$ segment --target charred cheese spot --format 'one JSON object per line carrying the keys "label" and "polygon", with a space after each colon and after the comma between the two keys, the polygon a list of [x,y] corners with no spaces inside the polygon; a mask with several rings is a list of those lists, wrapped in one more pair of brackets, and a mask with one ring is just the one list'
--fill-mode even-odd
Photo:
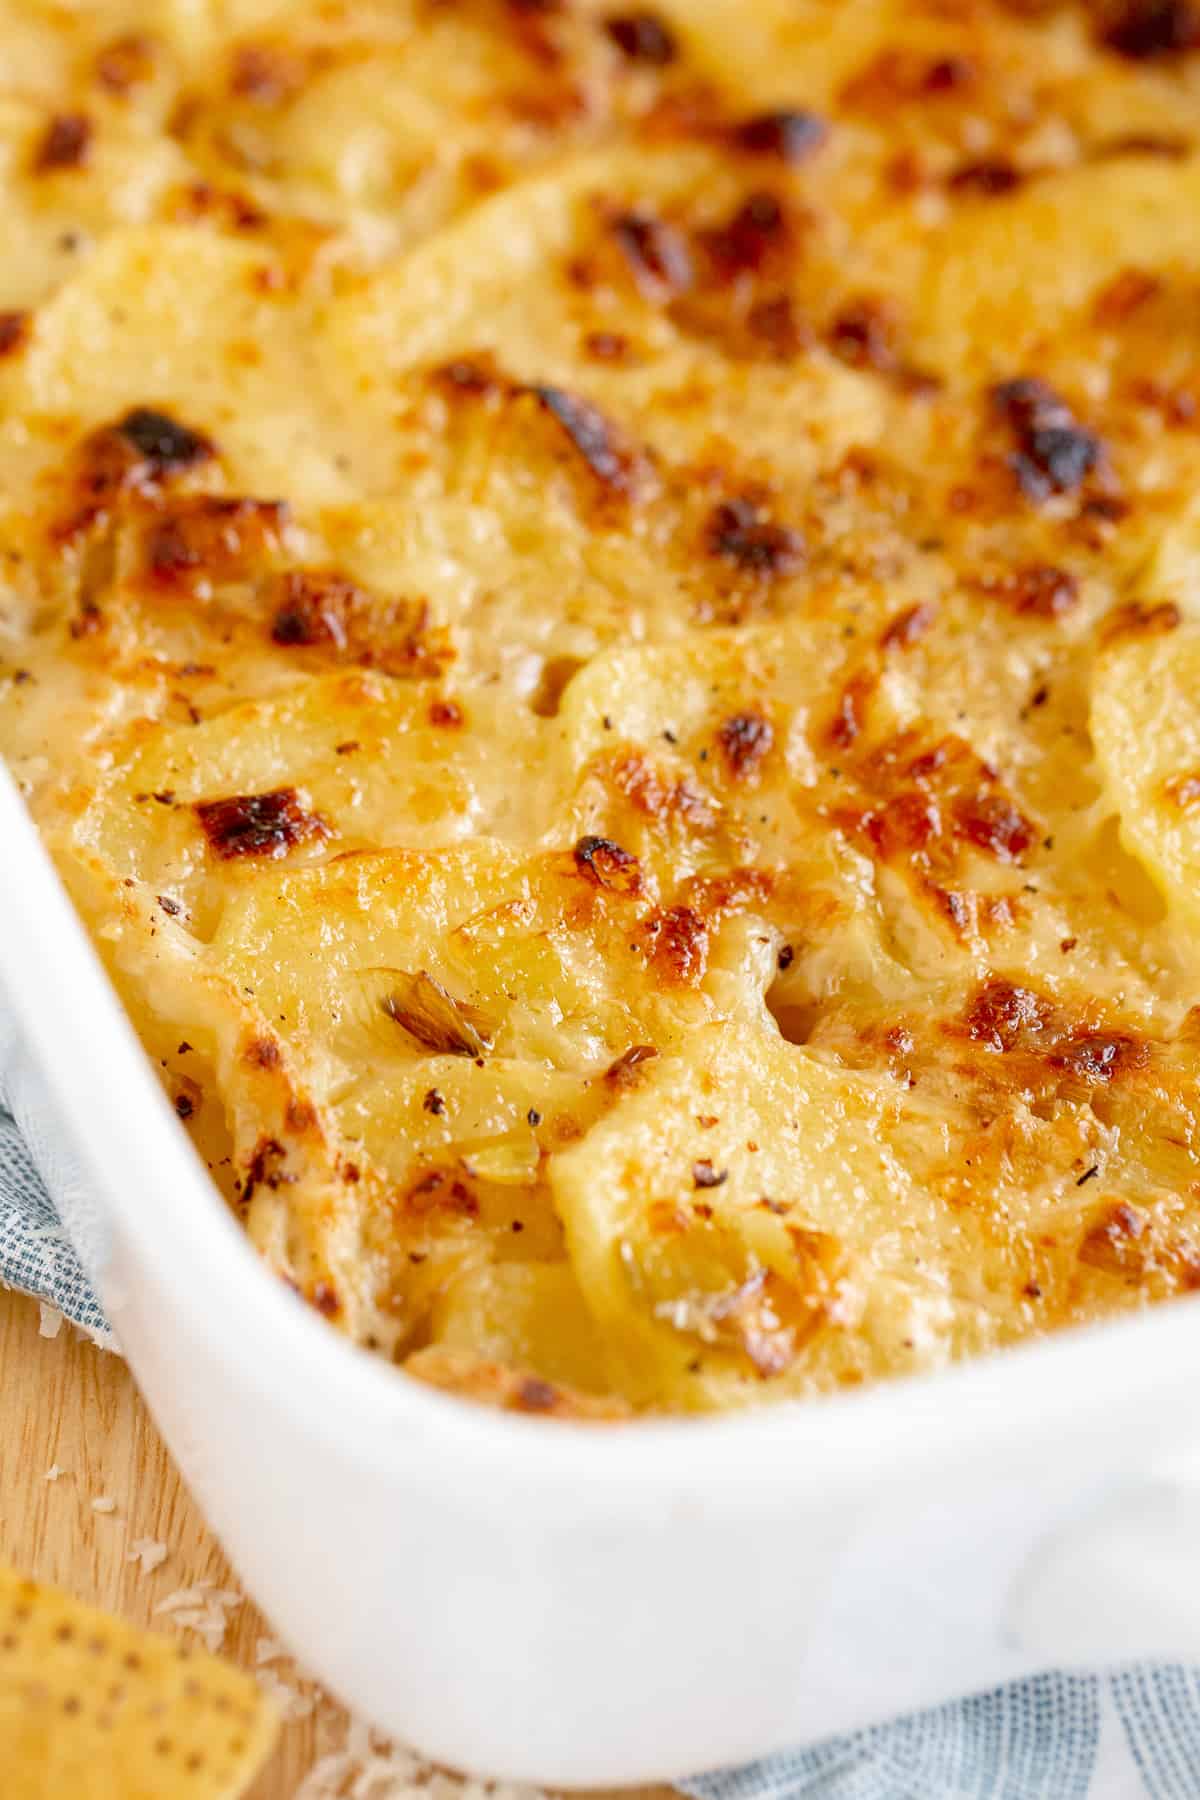
{"label": "charred cheese spot", "polygon": [[218,453],[211,438],[155,408],[139,405],[112,424],[97,428],[87,436],[75,454],[71,478],[71,497],[68,510],[52,527],[52,537],[67,545],[108,522],[113,508],[130,499],[154,497],[162,487],[210,463]]}
{"label": "charred cheese spot", "polygon": [[830,345],[835,354],[852,366],[886,373],[895,368],[898,358],[897,348],[898,320],[895,310],[887,301],[868,296],[853,301],[835,317],[830,329]]}
{"label": "charred cheese spot", "polygon": [[98,52],[94,67],[95,81],[109,94],[122,99],[153,78],[158,61],[155,40],[147,34],[132,31],[114,39]]}
{"label": "charred cheese spot", "polygon": [[1143,1215],[1128,1204],[1122,1203],[1108,1209],[1089,1230],[1081,1242],[1078,1253],[1080,1261],[1114,1274],[1140,1273],[1144,1266],[1144,1251],[1139,1245],[1146,1232],[1146,1221]]}
{"label": "charred cheese spot", "polygon": [[249,1160],[239,1198],[243,1205],[250,1203],[257,1189],[264,1187],[273,1191],[292,1180],[287,1171],[287,1148],[275,1138],[263,1135],[258,1141]]}
{"label": "charred cheese spot", "polygon": [[638,859],[613,841],[598,836],[584,836],[576,845],[573,852],[575,866],[592,884],[618,893],[633,895],[641,892],[642,880]]}
{"label": "charred cheese spot", "polygon": [[91,522],[98,510],[125,493],[153,490],[176,476],[208,463],[215,455],[215,447],[206,436],[152,408],[137,407],[111,426],[101,427],[86,439],[79,453],[78,486],[86,502],[84,511],[71,521],[71,528]]}
{"label": "charred cheese spot", "polygon": [[718,737],[731,774],[737,779],[744,779],[753,775],[770,750],[774,740],[774,732],[770,721],[760,713],[748,712],[734,715],[723,722],[719,729]]}
{"label": "charred cheese spot", "polygon": [[287,572],[283,580],[282,599],[271,626],[273,642],[284,647],[326,645],[345,651],[350,641],[352,620],[369,610],[370,602],[361,589],[339,574],[300,570]]}
{"label": "charred cheese spot", "polygon": [[260,794],[246,795],[196,803],[194,810],[212,851],[219,859],[260,858],[277,859],[285,856],[298,845],[323,840],[331,834],[328,824],[305,806],[294,788],[283,788]]}
{"label": "charred cheese spot", "polygon": [[762,580],[769,580],[792,573],[804,560],[804,542],[800,532],[771,518],[761,504],[747,497],[740,497],[719,504],[710,515],[705,529],[705,541],[710,554],[732,564],[741,572]]}
{"label": "charred cheese spot", "polygon": [[1113,280],[1105,284],[1093,303],[1093,316],[1096,323],[1103,327],[1115,327],[1120,325],[1160,291],[1161,283],[1159,278],[1151,272],[1133,268],[1123,269]]}
{"label": "charred cheese spot", "polygon": [[845,84],[841,97],[843,105],[854,111],[873,112],[913,103],[925,104],[950,97],[970,96],[978,85],[979,73],[975,61],[961,54],[926,55],[915,49],[888,48],[882,51]]}
{"label": "charred cheese spot", "polygon": [[980,588],[988,597],[996,599],[1017,613],[1050,620],[1061,618],[1074,608],[1079,598],[1078,582],[1071,573],[1056,566],[1033,564],[998,575],[981,577]]}
{"label": "charred cheese spot", "polygon": [[[269,215],[240,191],[216,188],[208,182],[191,183],[174,198],[171,214],[173,220],[183,223],[192,223],[203,220],[215,221],[219,219],[235,231],[257,232],[269,224]],[[256,359],[254,351],[245,352],[252,363]]]}
{"label": "charred cheese spot", "polygon": [[685,292],[691,285],[693,277],[692,261],[686,237],[672,225],[648,212],[632,211],[615,216],[610,227],[613,237],[627,261],[639,286],[650,300],[663,300]]}
{"label": "charred cheese spot", "polygon": [[34,153],[34,170],[43,174],[84,169],[88,161],[92,142],[94,127],[87,115],[80,113],[61,113],[53,116],[47,124]]}
{"label": "charred cheese spot", "polygon": [[754,115],[740,123],[734,130],[733,139],[738,148],[753,155],[771,156],[788,163],[799,163],[813,155],[824,143],[828,134],[827,124],[816,114],[808,111],[783,109]]}
{"label": "charred cheese spot", "polygon": [[932,603],[920,602],[897,614],[884,629],[880,640],[883,650],[906,650],[921,640],[928,632],[936,621],[937,609]]}
{"label": "charred cheese spot", "polygon": [[583,344],[588,355],[604,362],[622,362],[631,353],[629,339],[620,333],[599,331],[587,333]]}
{"label": "charred cheese spot", "polygon": [[979,988],[964,1011],[963,1026],[969,1038],[1001,1054],[1036,1058],[1049,1080],[1079,1083],[1088,1089],[1129,1081],[1151,1065],[1150,1045],[1130,1032],[1096,1028],[1085,1019],[1073,1018],[1039,992],[994,977]]}
{"label": "charred cheese spot", "polygon": [[442,729],[457,729],[463,727],[466,722],[466,716],[463,709],[458,702],[451,699],[437,699],[430,703],[429,714],[430,724]]}
{"label": "charred cheese spot", "polygon": [[255,574],[264,568],[281,548],[289,520],[287,503],[205,495],[174,505],[148,528],[145,540],[145,572],[148,580],[161,587],[191,591]]}
{"label": "charred cheese spot", "polygon": [[1200,808],[1200,770],[1172,777],[1164,785],[1164,793],[1173,804],[1186,814]]}
{"label": "charred cheese spot", "polygon": [[660,766],[649,758],[636,752],[626,752],[616,755],[607,770],[614,785],[636,812],[652,822],[668,825],[678,823],[697,831],[705,831],[716,823],[714,803],[685,776],[673,777],[664,773]]}
{"label": "charred cheese spot", "polygon": [[610,14],[604,21],[604,28],[609,38],[629,61],[663,68],[673,62],[678,54],[678,45],[674,33],[658,14],[649,11]]}
{"label": "charred cheese spot", "polygon": [[827,728],[828,741],[836,749],[846,750],[855,744],[863,730],[869,705],[877,686],[877,677],[872,671],[860,671],[849,680],[843,689],[836,708]]}
{"label": "charred cheese spot", "polygon": [[651,1045],[633,1045],[612,1062],[605,1072],[605,1080],[618,1089],[628,1088],[634,1085],[637,1079],[637,1071],[645,1063],[658,1055],[658,1051]]}
{"label": "charred cheese spot", "polygon": [[342,1303],[334,1287],[322,1279],[315,1284],[310,1297],[310,1302],[317,1311],[327,1318],[335,1318],[341,1310]]}
{"label": "charred cheese spot", "polygon": [[677,906],[652,912],[638,927],[639,936],[650,958],[652,967],[660,979],[672,983],[694,985],[703,977],[708,961],[708,931],[703,919],[689,907]]}
{"label": "charred cheese spot", "polygon": [[781,292],[756,301],[748,308],[745,317],[745,329],[762,354],[784,361],[792,360],[815,341],[815,335],[808,323],[797,314],[795,305],[790,295]]}
{"label": "charred cheese spot", "polygon": [[334,570],[289,569],[278,579],[270,624],[271,642],[287,651],[313,650],[320,662],[374,667],[393,675],[436,675],[454,652],[430,627],[427,607],[421,601],[374,592]]}
{"label": "charred cheese spot", "polygon": [[992,391],[992,405],[1009,427],[1018,447],[1010,454],[1010,465],[1023,496],[1039,504],[1056,495],[1075,494],[1102,464],[1103,452],[1099,438],[1078,420],[1064,400],[1040,379],[1024,377],[1000,384]]}
{"label": "charred cheese spot", "polygon": [[0,358],[8,357],[20,351],[29,341],[32,322],[29,313],[21,311],[0,311]]}
{"label": "charred cheese spot", "polygon": [[432,379],[446,392],[453,395],[493,398],[513,391],[513,385],[501,373],[492,358],[487,356],[462,356],[432,371]]}
{"label": "charred cheese spot", "polygon": [[1008,1051],[1039,1037],[1046,1029],[1049,1018],[1049,1004],[1033,991],[1000,979],[993,979],[982,986],[971,1000],[964,1015],[965,1029],[970,1037],[998,1051]]}
{"label": "charred cheese spot", "polygon": [[540,386],[531,390],[540,407],[555,421],[596,479],[605,489],[623,496],[632,494],[636,485],[636,459],[628,448],[622,444],[617,430],[597,407],[556,387]]}
{"label": "charred cheese spot", "polygon": [[232,94],[261,106],[277,106],[297,92],[303,83],[303,68],[299,60],[279,45],[264,42],[242,44],[233,53],[228,85]]}
{"label": "charred cheese spot", "polygon": [[1170,601],[1154,603],[1132,601],[1115,608],[1102,623],[1100,636],[1103,644],[1113,644],[1124,640],[1156,637],[1175,631],[1182,624],[1182,615],[1178,606]]}
{"label": "charred cheese spot", "polygon": [[1132,61],[1174,57],[1200,48],[1200,10],[1189,0],[1116,0],[1097,8],[1102,41],[1109,48]]}
{"label": "charred cheese spot", "polygon": [[[805,214],[768,190],[753,190],[726,215],[694,206],[661,209],[645,204],[605,212],[607,237],[621,257],[613,272],[619,277],[622,268],[645,301],[665,310],[676,329],[698,343],[715,345],[735,359],[792,358],[815,342],[815,332],[789,287],[802,267]],[[762,156],[771,137],[777,140],[777,158],[786,159],[787,114],[771,114],[750,122]],[[797,123],[793,128],[797,140],[809,129]]]}
{"label": "charred cheese spot", "polygon": [[156,479],[209,460],[215,453],[213,445],[207,437],[154,408],[138,407],[126,414],[116,427],[120,435],[133,447],[150,476]]}
{"label": "charred cheese spot", "polygon": [[779,197],[768,191],[756,191],[740,204],[725,223],[699,233],[698,242],[707,256],[713,279],[724,286],[746,276],[764,276],[783,273],[795,251],[796,241],[795,227]]}
{"label": "charred cheese spot", "polygon": [[1009,195],[1022,184],[1023,174],[1009,162],[997,159],[963,163],[949,175],[947,186],[951,194],[970,197],[991,198]]}
{"label": "charred cheese spot", "polygon": [[1089,1084],[1108,1083],[1146,1067],[1149,1061],[1148,1046],[1132,1037],[1120,1034],[1085,1033],[1058,1050],[1049,1058],[1051,1065]]}
{"label": "charred cheese spot", "polygon": [[1134,1289],[1156,1295],[1193,1291],[1200,1286],[1200,1248],[1194,1235],[1175,1229],[1124,1201],[1107,1207],[1083,1237],[1078,1248],[1078,1261]]}
{"label": "charred cheese spot", "polygon": [[480,1212],[479,1200],[466,1177],[454,1168],[435,1167],[422,1173],[396,1201],[397,1210],[406,1217],[416,1220],[431,1228],[444,1228],[477,1220]]}

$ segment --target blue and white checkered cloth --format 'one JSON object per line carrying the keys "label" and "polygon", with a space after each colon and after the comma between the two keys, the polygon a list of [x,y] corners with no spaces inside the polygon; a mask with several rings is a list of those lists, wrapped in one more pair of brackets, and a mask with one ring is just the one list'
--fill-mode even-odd
{"label": "blue and white checkered cloth", "polygon": [[[1200,1800],[1200,1671],[1172,1666],[1145,1666],[1097,1675],[1053,1673],[737,1769],[698,1777],[683,1785],[698,1800],[1086,1800]],[[3,1040],[0,1033],[0,1281],[52,1304],[74,1323],[102,1341],[110,1337],[104,1315],[4,1102]]]}

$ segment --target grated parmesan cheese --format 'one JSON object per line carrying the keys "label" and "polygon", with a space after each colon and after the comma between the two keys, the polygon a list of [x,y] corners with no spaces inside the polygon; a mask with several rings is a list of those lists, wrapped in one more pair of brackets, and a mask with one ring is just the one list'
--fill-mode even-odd
{"label": "grated parmesan cheese", "polygon": [[201,1581],[190,1587],[176,1590],[155,1607],[155,1615],[169,1615],[176,1626],[197,1632],[211,1653],[217,1653],[226,1636],[228,1612],[243,1604],[244,1597],[235,1590],[214,1588],[208,1581]]}
{"label": "grated parmesan cheese", "polygon": [[64,1315],[59,1309],[42,1300],[39,1304],[39,1335],[48,1339],[56,1339],[64,1323]]}
{"label": "grated parmesan cheese", "polygon": [[316,1698],[312,1695],[304,1693],[269,1667],[259,1667],[255,1673],[259,1685],[275,1703],[284,1721],[300,1720],[311,1715],[317,1703]]}
{"label": "grated parmesan cheese", "polygon": [[501,1782],[489,1782],[450,1773],[431,1764],[409,1748],[391,1743],[363,1720],[352,1716],[348,1722],[345,1742],[342,1748],[320,1758],[297,1790],[293,1800],[547,1800],[542,1790],[530,1786]]}
{"label": "grated parmesan cheese", "polygon": [[51,1466],[45,1473],[44,1480],[51,1483],[56,1482],[65,1474],[69,1473],[55,1462]]}
{"label": "grated parmesan cheese", "polygon": [[107,1515],[116,1512],[117,1502],[111,1497],[104,1494],[91,1500],[91,1509],[98,1514]]}
{"label": "grated parmesan cheese", "polygon": [[131,1562],[139,1562],[142,1575],[151,1574],[164,1563],[168,1555],[168,1549],[165,1543],[148,1538],[141,1538],[133,1540],[125,1560]]}

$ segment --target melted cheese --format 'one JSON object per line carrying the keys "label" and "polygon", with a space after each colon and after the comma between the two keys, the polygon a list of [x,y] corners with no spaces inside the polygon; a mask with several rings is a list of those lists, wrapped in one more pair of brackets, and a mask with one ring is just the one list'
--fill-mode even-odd
{"label": "melted cheese", "polygon": [[1200,1286],[1200,822],[1195,484],[1200,477],[1200,61],[1162,8],[904,0],[670,0],[658,12],[592,3],[113,4],[0,8],[0,742],[200,1154],[271,1268],[339,1328],[426,1380],[489,1403],[571,1417],[730,1407],[916,1371]]}

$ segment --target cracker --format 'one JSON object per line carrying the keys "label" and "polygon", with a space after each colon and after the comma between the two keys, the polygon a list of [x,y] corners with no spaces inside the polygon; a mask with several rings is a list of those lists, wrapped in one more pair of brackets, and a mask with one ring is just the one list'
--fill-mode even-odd
{"label": "cracker", "polygon": [[0,1751],[6,1800],[186,1800],[230,1800],[242,1793],[268,1753],[278,1728],[277,1712],[251,1677],[208,1655],[152,1635],[55,1589],[0,1567]]}

